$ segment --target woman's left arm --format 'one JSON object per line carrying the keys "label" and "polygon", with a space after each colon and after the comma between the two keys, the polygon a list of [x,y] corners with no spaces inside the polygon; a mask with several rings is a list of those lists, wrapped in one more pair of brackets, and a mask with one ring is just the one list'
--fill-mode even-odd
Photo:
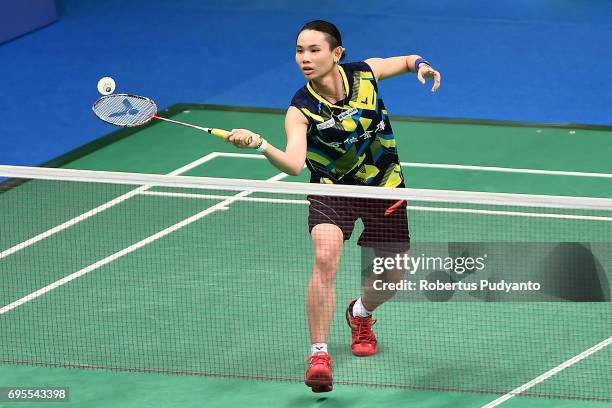
{"label": "woman's left arm", "polygon": [[431,67],[423,58],[418,55],[410,55],[408,56],[401,56],[386,58],[370,58],[365,61],[371,68],[377,81],[410,72],[416,72],[418,80],[421,84],[425,84],[425,78],[432,78],[434,82],[432,89],[433,93],[439,88],[441,81],[441,77],[440,73]]}

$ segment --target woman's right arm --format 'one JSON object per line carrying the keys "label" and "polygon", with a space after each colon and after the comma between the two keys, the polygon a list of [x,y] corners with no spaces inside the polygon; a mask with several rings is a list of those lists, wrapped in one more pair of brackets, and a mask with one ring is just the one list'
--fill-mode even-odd
{"label": "woman's right arm", "polygon": [[[280,170],[290,175],[298,176],[305,165],[307,141],[306,135],[308,126],[308,122],[305,116],[295,107],[291,106],[286,113],[285,122],[285,127],[287,142],[285,151],[279,149],[268,143],[263,153],[272,164]],[[260,144],[261,136],[245,129],[233,129],[224,139],[233,143],[239,148],[256,147]],[[250,145],[245,145],[241,142],[247,139],[252,136],[252,141]]]}

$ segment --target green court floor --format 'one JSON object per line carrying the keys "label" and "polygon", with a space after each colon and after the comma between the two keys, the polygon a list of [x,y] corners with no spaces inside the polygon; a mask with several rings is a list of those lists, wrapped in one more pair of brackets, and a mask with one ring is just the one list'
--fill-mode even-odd
{"label": "green court floor", "polygon": [[[413,388],[466,389],[490,390],[502,395],[610,336],[612,324],[609,303],[573,304],[540,303],[534,313],[531,304],[502,305],[481,303],[410,304],[410,317],[405,314],[406,303],[389,303],[380,317],[379,336],[385,339],[381,354],[370,360],[352,358],[346,345],[349,340],[340,309],[335,318],[330,341],[338,383],[333,393],[317,396],[296,381],[304,371],[308,342],[302,299],[310,268],[309,235],[295,220],[306,219],[306,205],[232,202],[230,212],[219,211],[113,261],[53,291],[1,315],[0,324],[11,329],[0,334],[7,348],[0,354],[21,361],[66,361],[75,366],[110,366],[120,370],[159,368],[170,372],[207,367],[209,373],[222,373],[230,362],[233,378],[6,365],[0,366],[1,385],[70,386],[72,400],[65,406],[252,406],[363,407],[378,404],[421,407],[482,406],[500,396],[495,394],[354,386],[350,382],[394,384],[398,376],[408,376]],[[408,185],[417,188],[596,197],[612,197],[611,129],[595,128],[395,119],[393,124]],[[123,249],[222,201],[229,193],[218,192],[221,198],[187,199],[165,195],[173,189],[153,188],[0,260],[0,269],[9,284],[0,294],[0,307]],[[280,172],[250,151],[237,149],[217,138],[164,123],[157,123],[142,129],[123,131],[51,163],[64,168],[255,179],[278,177]],[[11,223],[3,217],[0,252],[132,190],[134,186],[104,186],[31,181],[0,195],[0,213],[23,220],[42,214],[31,222]],[[423,215],[416,211],[410,213],[413,240],[504,241],[503,230],[524,231],[527,241],[538,241],[541,228],[553,233],[545,239],[608,242],[612,234],[610,222],[437,213]],[[174,118],[211,127],[248,128],[265,136],[275,145],[283,147],[282,113],[183,105],[166,113]],[[570,385],[578,393],[612,401],[612,376],[592,378],[610,368],[611,350],[607,348],[530,389],[531,394],[564,395]],[[338,287],[339,310],[358,288],[359,253],[353,237],[344,251]],[[277,252],[224,257],[226,271],[246,271],[257,278],[226,278],[218,259],[205,255],[209,245],[224,253],[251,247],[253,242],[276,244]],[[604,406],[592,401],[523,397],[509,399],[502,407]],[[273,316],[282,309],[282,324],[275,320],[253,321],[251,300],[261,298],[271,301],[259,305],[256,316]],[[306,170],[299,177],[283,177],[284,181],[308,181]],[[293,381],[255,381],[257,375]],[[70,243],[85,241],[76,257]],[[217,279],[228,283],[222,288],[210,283]],[[91,335],[96,335],[96,347],[88,346]],[[271,339],[267,342],[257,342],[263,333]],[[155,352],[172,349],[172,357]],[[32,277],[28,270],[45,271]],[[296,262],[283,264],[288,256]],[[210,339],[210,333],[224,334]]]}

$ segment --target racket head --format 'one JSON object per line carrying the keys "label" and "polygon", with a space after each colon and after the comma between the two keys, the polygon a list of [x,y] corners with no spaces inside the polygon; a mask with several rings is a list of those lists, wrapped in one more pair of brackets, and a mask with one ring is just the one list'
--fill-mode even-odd
{"label": "racket head", "polygon": [[157,114],[157,106],[154,101],[146,97],[127,94],[110,94],[102,97],[95,101],[92,107],[93,112],[100,120],[113,125],[125,127],[131,127],[143,125],[151,120]]}

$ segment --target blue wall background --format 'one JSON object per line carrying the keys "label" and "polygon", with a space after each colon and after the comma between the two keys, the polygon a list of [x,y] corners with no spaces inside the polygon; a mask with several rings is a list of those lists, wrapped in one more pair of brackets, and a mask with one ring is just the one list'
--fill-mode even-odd
{"label": "blue wall background", "polygon": [[147,95],[156,100],[161,108],[180,102],[209,103],[242,106],[286,108],[295,90],[305,83],[292,58],[296,31],[308,19],[323,18],[335,22],[341,29],[349,60],[417,53],[426,57],[443,73],[443,85],[436,95],[418,84],[413,74],[384,81],[380,87],[391,114],[445,117],[612,125],[612,86],[608,77],[612,71],[612,2],[567,0],[442,0],[434,2],[359,1],[345,2],[300,0],[289,2],[270,0],[261,1],[135,0],[58,0],[59,22],[0,46],[0,113],[0,164],[37,165],[116,129],[95,119],[89,107],[98,96],[95,83],[106,74],[117,80],[118,91]]}
{"label": "blue wall background", "polygon": [[9,0],[1,3],[0,8],[0,44],[55,22],[58,18],[55,0],[23,0],[15,1]]}

